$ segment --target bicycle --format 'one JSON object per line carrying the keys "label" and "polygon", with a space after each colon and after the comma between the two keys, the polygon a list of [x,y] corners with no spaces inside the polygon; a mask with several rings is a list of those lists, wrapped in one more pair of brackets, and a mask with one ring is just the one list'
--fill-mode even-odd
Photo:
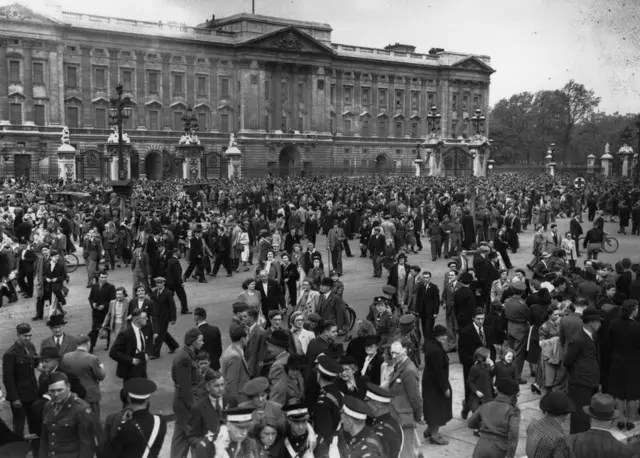
{"label": "bicycle", "polygon": [[78,257],[73,253],[67,253],[64,257],[68,273],[72,273],[76,271],[80,264],[79,261]]}
{"label": "bicycle", "polygon": [[[616,238],[609,235],[605,235],[602,244],[602,248],[604,252],[611,254],[617,252],[619,247],[619,243]],[[578,246],[583,250],[585,237],[581,236],[578,240]]]}

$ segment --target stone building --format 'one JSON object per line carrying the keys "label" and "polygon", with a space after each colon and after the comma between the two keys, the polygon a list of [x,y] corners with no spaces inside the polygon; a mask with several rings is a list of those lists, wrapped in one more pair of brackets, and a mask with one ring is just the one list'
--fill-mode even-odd
{"label": "stone building", "polygon": [[491,73],[489,57],[433,49],[427,54],[416,53],[413,46],[397,44],[378,49],[331,43],[331,25],[242,13],[191,27],[175,23],[149,22],[68,12],[47,7],[37,12],[16,4],[0,8],[0,60],[5,70],[0,72],[0,176],[28,176],[33,180],[55,175],[59,134],[68,125],[75,148],[78,178],[109,179],[110,159],[106,146],[109,135],[109,102],[119,82],[135,108],[124,129],[131,141],[131,176],[158,179],[183,175],[183,159],[176,156],[176,146],[183,130],[182,115],[191,107],[198,121],[203,157],[188,160],[198,162],[200,178],[216,178],[228,174],[226,151],[231,133],[235,134],[241,155],[236,172],[246,176],[315,174],[414,173],[414,162],[431,130],[426,118],[433,105],[441,112],[442,161],[441,174],[471,174],[469,140],[473,132],[469,120],[476,108],[487,114]]}

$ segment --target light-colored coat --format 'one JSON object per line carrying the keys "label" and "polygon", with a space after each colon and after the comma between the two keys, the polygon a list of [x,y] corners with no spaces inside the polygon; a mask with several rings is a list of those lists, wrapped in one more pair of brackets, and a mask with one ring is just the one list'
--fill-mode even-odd
{"label": "light-colored coat", "polygon": [[[116,304],[117,300],[112,300],[109,302],[109,306],[107,314],[104,319],[102,327],[110,330],[111,331],[116,331]],[[120,320],[121,318],[121,327],[124,328],[127,324],[127,318],[130,314],[129,305],[129,299],[123,297],[123,305]]]}
{"label": "light-colored coat", "polygon": [[[68,353],[77,350],[77,338],[68,334],[64,333],[63,335],[62,344],[59,353],[61,357]],[[56,345],[53,336],[47,338],[42,341],[40,349],[40,353],[42,353],[42,350],[47,347],[56,347]]]}
{"label": "light-colored coat", "polygon": [[305,292],[301,290],[298,290],[298,298],[296,304],[296,308],[303,313],[305,319],[312,313],[317,313],[317,308],[320,296],[320,292],[313,290],[309,290],[308,294],[304,303],[301,300]]}
{"label": "light-colored coat", "polygon": [[243,350],[236,345],[232,344],[223,351],[220,360],[221,372],[225,380],[224,396],[229,397],[234,397],[239,399],[246,399],[245,395],[240,395],[243,386],[250,380],[249,369]]}
{"label": "light-colored coat", "polygon": [[287,398],[287,386],[288,382],[285,367],[287,365],[289,357],[289,353],[285,351],[278,355],[271,367],[269,371],[268,378],[271,388],[269,398],[270,400],[285,406]]}
{"label": "light-colored coat", "polygon": [[75,350],[64,355],[61,362],[61,367],[65,370],[77,376],[83,386],[86,390],[86,394],[85,401],[89,403],[98,403],[101,399],[101,395],[99,383],[105,379],[106,375],[104,371],[103,366],[98,357],[85,350]]}

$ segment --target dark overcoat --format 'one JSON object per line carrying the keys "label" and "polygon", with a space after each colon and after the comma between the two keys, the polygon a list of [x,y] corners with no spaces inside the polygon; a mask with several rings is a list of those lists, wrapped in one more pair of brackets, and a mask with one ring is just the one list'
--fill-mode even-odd
{"label": "dark overcoat", "polygon": [[[424,346],[425,360],[425,366],[422,379],[422,391],[424,418],[426,423],[430,426],[444,426],[447,422],[453,418],[452,411],[452,389],[449,380],[449,359],[441,343],[435,340],[428,340]],[[450,393],[449,399],[444,395],[448,389]]]}

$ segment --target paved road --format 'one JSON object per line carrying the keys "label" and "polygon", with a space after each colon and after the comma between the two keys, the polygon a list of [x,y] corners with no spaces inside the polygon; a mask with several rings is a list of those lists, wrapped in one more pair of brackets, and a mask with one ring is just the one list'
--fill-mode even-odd
{"label": "paved road", "polygon": [[[223,346],[229,344],[228,329],[231,319],[231,305],[240,291],[242,282],[250,273],[241,273],[229,278],[223,276],[213,279],[209,277],[209,284],[200,284],[192,280],[186,286],[190,309],[200,306],[205,307],[209,315],[209,322],[221,328],[223,335]],[[373,297],[380,294],[385,280],[372,278],[372,269],[370,261],[358,257],[350,258],[343,259],[345,291],[344,298],[355,310],[359,317],[364,316]],[[86,273],[83,266],[71,275],[70,290],[67,307],[68,319],[67,332],[76,335],[89,332],[91,323],[91,315],[87,300]],[[430,457],[445,456],[465,457],[470,455],[475,440],[459,417],[461,382],[454,384],[454,419],[445,429],[453,434],[451,443],[448,447],[424,446]],[[12,343],[15,336],[15,325],[29,320],[35,313],[35,300],[22,300],[0,308],[0,351],[4,352]],[[152,402],[152,409],[159,413],[170,413],[173,387],[169,371],[171,360],[165,346],[162,358],[149,363],[149,377],[158,384],[159,389]],[[118,395],[122,380],[115,378],[115,364],[104,349],[103,344],[99,342],[96,353],[103,361],[108,376],[103,385],[102,416],[120,409]],[[409,262],[432,272],[435,284],[442,285],[446,268],[446,260],[442,259],[432,263],[428,247],[418,254],[409,256]],[[607,223],[606,229],[620,240],[621,248],[616,255],[603,255],[604,260],[615,262],[623,256],[635,257],[639,254],[637,237],[616,235],[617,227],[612,223]],[[521,249],[511,258],[515,266],[524,266],[531,259],[532,233],[531,229],[520,236]],[[185,332],[194,325],[193,315],[180,316],[176,325],[170,329],[177,341],[182,342]],[[129,270],[122,268],[110,273],[109,281],[117,286],[122,285],[130,290],[132,282]],[[51,334],[42,321],[35,323],[33,341],[38,348],[41,341]],[[457,356],[452,354],[452,377],[454,381],[461,378]],[[562,220],[558,223],[561,234],[568,228],[568,220]],[[350,241],[353,253],[359,256],[358,241]],[[323,247],[326,239],[322,236],[318,241],[318,247]],[[2,411],[3,418],[10,416],[9,409]],[[442,323],[444,319],[442,312],[436,321]],[[585,230],[590,227],[589,223],[583,223]],[[462,435],[458,440],[454,435]],[[521,403],[526,402],[523,396]]]}

